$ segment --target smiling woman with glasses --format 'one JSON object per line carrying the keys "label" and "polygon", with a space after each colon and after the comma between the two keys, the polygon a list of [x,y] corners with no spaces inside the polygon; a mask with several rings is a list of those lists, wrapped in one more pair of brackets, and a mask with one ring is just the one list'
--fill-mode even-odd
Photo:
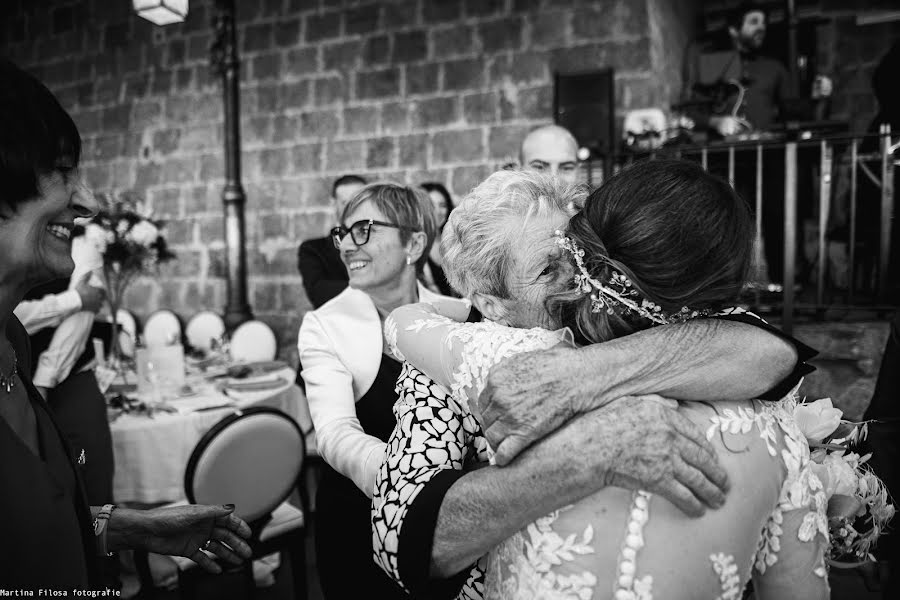
{"label": "smiling woman with glasses", "polygon": [[392,356],[384,340],[383,321],[393,309],[406,304],[447,299],[428,290],[418,280],[437,232],[432,201],[423,189],[388,183],[368,184],[353,197],[342,212],[340,224],[330,232],[349,274],[349,287],[327,303],[305,315],[297,339],[310,410],[316,431],[318,451],[328,465],[318,489],[316,505],[316,562],[325,599],[356,598],[358,589],[366,589],[368,598],[407,598],[406,593],[388,578],[373,561],[370,504],[375,477],[385,454],[386,442],[394,426],[395,385],[401,372],[402,357]]}

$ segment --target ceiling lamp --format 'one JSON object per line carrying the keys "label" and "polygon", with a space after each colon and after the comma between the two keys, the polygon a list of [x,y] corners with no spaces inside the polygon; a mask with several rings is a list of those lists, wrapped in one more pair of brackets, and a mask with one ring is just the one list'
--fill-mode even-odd
{"label": "ceiling lamp", "polygon": [[187,15],[188,11],[188,0],[133,0],[133,6],[138,15],[157,25],[165,25],[183,21]]}

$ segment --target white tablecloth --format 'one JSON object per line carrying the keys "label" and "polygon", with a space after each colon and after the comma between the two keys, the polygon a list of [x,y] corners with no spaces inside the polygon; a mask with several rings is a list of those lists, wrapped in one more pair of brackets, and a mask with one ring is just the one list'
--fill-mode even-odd
{"label": "white tablecloth", "polygon": [[[296,420],[305,433],[312,430],[306,399],[299,387],[294,384],[295,373],[290,367],[273,373],[284,379],[285,385],[271,390],[235,393],[229,390],[228,397],[234,401],[234,406],[181,414],[159,412],[152,417],[134,414],[123,415],[111,423],[115,464],[114,487],[114,500],[119,503],[154,503],[171,502],[184,498],[184,474],[189,457],[202,436],[219,421],[237,409],[259,406],[268,406],[281,409]],[[314,436],[310,435],[306,439],[312,443],[307,453],[314,452]],[[226,399],[220,392],[208,388],[203,395],[218,394]],[[169,403],[177,408],[179,400],[174,400]]]}

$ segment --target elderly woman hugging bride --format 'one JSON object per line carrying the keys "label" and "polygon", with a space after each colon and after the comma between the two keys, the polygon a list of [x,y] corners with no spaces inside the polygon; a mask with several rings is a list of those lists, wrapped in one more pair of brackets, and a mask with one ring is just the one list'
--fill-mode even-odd
{"label": "elderly woman hugging bride", "polygon": [[[664,353],[705,355],[703,345],[691,349],[680,336],[691,322],[716,327],[731,321],[756,321],[732,309],[748,270],[751,237],[748,210],[728,184],[689,162],[652,160],[623,171],[585,200],[583,191],[541,176],[522,172],[497,172],[472,192],[451,216],[442,245],[449,279],[487,318],[483,323],[459,323],[468,312],[449,303],[411,305],[395,310],[384,326],[395,356],[407,362],[398,384],[397,423],[373,498],[373,528],[376,558],[384,569],[413,593],[429,588],[468,598],[582,598],[649,599],[665,591],[665,598],[739,598],[752,576],[758,598],[828,598],[824,553],[828,545],[825,493],[811,466],[809,446],[793,418],[796,376],[772,388],[785,374],[779,365],[753,357],[758,339],[730,354],[711,371],[688,359],[662,359]],[[528,461],[543,443],[521,450],[547,433],[547,443],[576,463],[600,447],[565,442],[562,435],[575,413],[601,413],[611,398],[653,391],[686,400],[677,405],[677,415],[708,434],[696,443],[693,456],[711,454],[724,471],[724,477],[683,452],[664,477],[647,477],[640,468],[654,460],[640,456],[596,486],[559,494],[555,503],[534,502],[531,487],[506,486],[507,503],[492,500],[512,516],[491,513],[488,502],[479,508],[480,493],[459,498],[463,471],[489,460],[502,464],[522,452],[508,467],[480,469],[473,474],[493,478],[503,494],[503,474]],[[591,402],[560,408],[559,403],[530,408],[535,425],[530,440],[513,435],[485,389],[491,368],[504,359],[528,351],[554,349],[511,359],[533,366],[572,346],[599,348],[613,338],[656,335],[652,355],[680,373],[666,384],[642,362],[640,379],[657,379],[657,388],[620,385],[615,391],[595,390]],[[483,521],[459,538],[456,561],[440,559],[453,531],[449,515],[483,512]],[[497,206],[530,206],[505,222],[509,253],[485,252],[487,235],[496,234]],[[623,438],[645,425],[628,419],[641,406],[671,402],[652,396],[636,399],[618,414]],[[717,508],[698,517],[691,500]],[[432,528],[421,545],[413,541],[424,523]],[[551,487],[565,466],[544,473]],[[726,491],[725,501],[709,502],[717,486]],[[809,349],[795,342],[800,362],[809,357]],[[584,205],[569,221],[566,205]],[[519,523],[515,533],[492,522]],[[431,550],[424,559],[409,552],[413,548]],[[487,558],[466,569],[485,550],[493,547]],[[569,376],[575,371],[556,362],[555,366]],[[614,454],[629,454],[620,442]],[[578,472],[570,470],[562,476],[578,479]]]}

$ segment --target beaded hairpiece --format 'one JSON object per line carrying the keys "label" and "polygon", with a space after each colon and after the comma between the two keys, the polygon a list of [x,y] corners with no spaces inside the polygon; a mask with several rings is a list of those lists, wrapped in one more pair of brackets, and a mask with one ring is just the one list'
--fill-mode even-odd
{"label": "beaded hairpiece", "polygon": [[707,310],[692,310],[686,307],[675,313],[668,314],[657,304],[641,296],[627,276],[619,271],[612,271],[609,281],[605,284],[590,276],[583,262],[584,250],[579,247],[561,231],[556,230],[557,244],[573,256],[579,272],[574,275],[575,283],[583,293],[590,293],[592,312],[598,313],[605,309],[608,314],[615,314],[617,307],[625,314],[636,314],[647,319],[656,324],[669,324],[682,322],[707,315]]}

